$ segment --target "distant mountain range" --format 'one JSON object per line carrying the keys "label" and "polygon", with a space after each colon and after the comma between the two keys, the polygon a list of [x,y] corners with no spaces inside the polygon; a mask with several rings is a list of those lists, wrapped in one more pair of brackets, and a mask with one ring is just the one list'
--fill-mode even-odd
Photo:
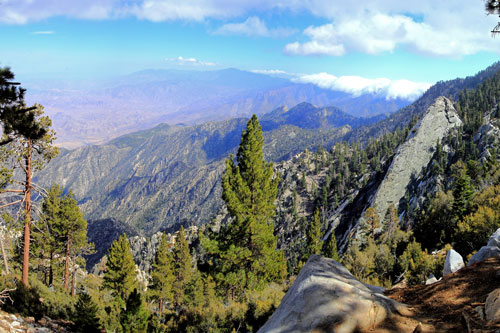
{"label": "distant mountain range", "polygon": [[233,69],[210,71],[147,70],[104,81],[90,82],[50,81],[33,81],[22,83],[28,90],[28,103],[36,102],[45,106],[47,112],[52,119],[58,135],[58,144],[64,147],[73,148],[89,144],[100,144],[124,134],[153,127],[161,123],[176,124],[180,123],[197,124],[208,121],[217,121],[240,117],[248,117],[254,113],[260,116],[280,106],[290,107],[302,102],[306,102],[321,106],[334,106],[355,117],[368,117],[376,115],[389,114],[409,104],[409,101],[398,99],[387,99],[382,96],[371,94],[356,96],[343,92],[323,89],[311,84],[294,83],[287,79]]}
{"label": "distant mountain range", "polygon": [[[71,186],[88,219],[117,218],[149,234],[162,229],[176,228],[180,224],[203,224],[210,220],[221,206],[220,178],[224,168],[223,160],[236,151],[247,119],[241,118],[217,122],[208,122],[201,125],[190,126],[161,124],[152,129],[121,136],[105,145],[84,147],[70,151],[65,151],[53,161],[38,176],[38,181],[48,187],[54,182],[62,185],[67,191]],[[362,118],[351,116],[336,108],[320,108],[308,103],[302,103],[292,108],[279,108],[262,117],[262,122],[266,144],[265,150],[266,159],[274,161],[284,160],[306,149],[313,149],[319,145],[329,147],[356,126],[366,125],[378,121],[380,117]]]}

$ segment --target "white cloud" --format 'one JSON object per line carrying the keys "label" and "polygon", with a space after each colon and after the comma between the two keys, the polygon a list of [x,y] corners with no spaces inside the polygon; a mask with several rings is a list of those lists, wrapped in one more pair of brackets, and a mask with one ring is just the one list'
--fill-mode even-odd
{"label": "white cloud", "polygon": [[242,35],[251,36],[274,37],[283,37],[288,36],[294,33],[296,31],[293,29],[281,28],[272,29],[268,29],[265,22],[255,16],[247,18],[244,22],[238,23],[228,23],[222,26],[214,32],[217,34],[228,35]]}
{"label": "white cloud", "polygon": [[180,56],[176,58],[166,58],[165,61],[178,64],[179,65],[184,65],[203,66],[216,66],[217,64],[213,62],[202,61],[195,58],[185,58],[181,56]]}
{"label": "white cloud", "polygon": [[[385,52],[394,52],[399,46],[414,52],[430,55],[456,57],[473,54],[482,51],[490,51],[500,53],[500,47],[490,37],[488,33],[492,26],[487,26],[483,22],[479,25],[482,29],[465,25],[466,19],[456,25],[452,24],[446,25],[431,20],[419,22],[408,16],[398,14],[365,13],[355,17],[340,17],[332,23],[319,26],[311,26],[305,29],[303,33],[309,40],[305,42],[294,42],[285,46],[284,52],[293,55],[318,55],[341,56],[349,52],[361,52],[369,54],[379,54]],[[485,19],[484,13],[480,18]]]}
{"label": "white cloud", "polygon": [[264,69],[253,69],[255,70],[250,70],[250,72],[257,73],[257,74],[274,75],[293,75],[285,71],[276,69],[272,69],[268,70]]}
{"label": "white cloud", "polygon": [[[455,57],[485,51],[500,53],[500,44],[490,38],[489,32],[498,21],[498,17],[485,15],[483,0],[458,0],[450,1],[422,0],[415,2],[396,0],[372,0],[369,5],[354,4],[349,0],[279,0],[273,1],[259,0],[67,0],[0,0],[0,23],[15,24],[24,24],[57,16],[61,16],[85,19],[110,19],[126,17],[133,17],[157,22],[172,20],[201,21],[209,19],[225,20],[243,17],[244,22],[224,24],[219,30],[229,33],[240,33],[264,36],[276,34],[280,29],[269,29],[257,16],[261,13],[277,13],[281,15],[292,15],[307,12],[315,16],[328,19],[330,23],[318,26],[313,26],[304,30],[304,39],[293,41],[285,47],[284,51],[290,54],[309,55],[343,55],[350,52],[362,52],[373,54],[384,52],[392,52],[401,46],[411,51],[433,55]],[[286,36],[289,31],[286,29],[280,33]]]}
{"label": "white cloud", "polygon": [[33,34],[40,35],[50,35],[56,33],[53,31],[34,31]]}
{"label": "white cloud", "polygon": [[411,101],[415,100],[425,92],[431,85],[430,83],[420,82],[414,82],[406,80],[391,80],[387,78],[382,78],[370,79],[357,76],[342,76],[338,77],[327,73],[318,73],[299,76],[291,81],[302,83],[311,83],[316,85],[321,88],[346,92],[356,96],[364,94],[374,94],[382,96],[388,99],[394,99],[399,98]]}

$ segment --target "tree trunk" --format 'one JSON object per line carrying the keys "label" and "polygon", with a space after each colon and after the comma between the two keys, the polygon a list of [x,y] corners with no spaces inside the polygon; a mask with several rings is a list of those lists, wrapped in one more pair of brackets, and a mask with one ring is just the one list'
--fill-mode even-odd
{"label": "tree trunk", "polygon": [[73,263],[72,281],[71,288],[71,295],[74,296],[75,294],[75,279],[77,268],[76,262],[76,258],[74,258]]}
{"label": "tree trunk", "polygon": [[49,275],[49,284],[47,285],[51,286],[53,283],[53,259],[54,253],[51,249],[50,258]]}
{"label": "tree trunk", "polygon": [[69,274],[69,261],[70,249],[71,237],[72,236],[68,235],[66,250],[65,272],[64,277],[64,289],[68,290]]}
{"label": "tree trunk", "polygon": [[163,312],[163,298],[160,298],[159,303],[159,310],[160,316]]}
{"label": "tree trunk", "polygon": [[10,273],[9,268],[5,251],[4,244],[4,234],[3,232],[0,238],[0,246],[3,259],[4,267],[4,271],[6,275],[9,275]]}
{"label": "tree trunk", "polygon": [[22,271],[22,283],[27,287],[29,287],[28,277],[29,269],[29,260],[30,238],[31,209],[31,162],[32,146],[31,139],[28,139],[27,145],[26,168],[25,198],[25,215],[24,238],[23,260]]}

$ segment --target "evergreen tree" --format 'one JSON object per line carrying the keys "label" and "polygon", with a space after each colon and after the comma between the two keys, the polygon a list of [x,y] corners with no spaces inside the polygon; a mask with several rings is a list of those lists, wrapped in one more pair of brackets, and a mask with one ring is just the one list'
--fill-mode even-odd
{"label": "evergreen tree", "polygon": [[75,308],[75,316],[73,319],[75,326],[75,332],[88,333],[94,333],[101,332],[99,319],[97,315],[99,310],[97,305],[94,303],[89,295],[85,293],[80,293]]}
{"label": "evergreen tree", "polygon": [[144,303],[140,294],[135,287],[128,297],[126,303],[126,307],[120,314],[120,322],[122,329],[124,333],[143,333],[147,332],[149,313],[147,307]]}
{"label": "evergreen tree", "polygon": [[455,187],[453,191],[453,195],[454,199],[453,206],[454,213],[457,221],[461,220],[470,212],[473,194],[473,190],[470,182],[470,178],[464,165],[464,167],[459,170],[457,178],[456,177]]}
{"label": "evergreen tree", "polygon": [[80,250],[89,248],[87,236],[87,221],[84,219],[83,214],[79,208],[71,190],[61,201],[60,209],[59,213],[60,217],[53,226],[54,233],[64,246],[65,261],[64,278],[64,289],[68,289],[69,281],[69,271],[70,259],[80,253]]}
{"label": "evergreen tree", "polygon": [[380,222],[378,214],[374,207],[369,207],[365,212],[363,216],[363,220],[364,224],[363,228],[365,229],[372,240],[375,240],[375,233],[376,229],[380,227]]}
{"label": "evergreen tree", "polygon": [[338,252],[336,238],[334,230],[332,230],[332,231],[329,238],[328,238],[324,253],[325,256],[332,259],[336,260],[339,263],[340,259]]}
{"label": "evergreen tree", "polygon": [[286,273],[286,265],[283,252],[276,250],[276,238],[273,234],[273,225],[272,218],[276,212],[274,203],[277,193],[278,178],[274,176],[272,164],[265,162],[262,149],[264,145],[264,141],[261,127],[255,114],[248,122],[246,128],[243,132],[235,163],[232,155],[226,161],[226,168],[222,178],[223,197],[230,215],[234,220],[220,231],[218,239],[204,245],[208,252],[217,257],[218,284],[223,284],[232,294],[239,293],[246,288],[254,288],[271,281],[282,281]]}
{"label": "evergreen tree", "polygon": [[135,269],[135,264],[133,260],[133,257],[129,242],[125,234],[124,234],[112,243],[108,253],[103,286],[109,288],[113,291],[114,295],[120,298],[124,301],[128,299],[129,294],[138,286]]}
{"label": "evergreen tree", "polygon": [[44,283],[49,286],[53,285],[54,274],[55,256],[61,254],[62,254],[60,244],[53,230],[53,226],[59,224],[61,203],[63,188],[56,184],[55,183],[49,190],[42,204],[41,227],[34,230],[33,235],[34,242],[32,252],[39,259],[38,268],[42,267],[47,260],[49,267],[43,269],[45,273]]}
{"label": "evergreen tree", "polygon": [[[31,197],[37,189],[34,185],[32,180],[34,172],[43,168],[47,162],[57,155],[59,149],[51,144],[55,139],[55,132],[50,129],[52,123],[49,117],[43,115],[43,106],[36,104],[32,107],[26,108],[22,99],[24,91],[17,93],[18,89],[7,82],[1,76],[5,74],[4,70],[0,70],[0,120],[3,126],[3,134],[0,140],[1,151],[0,186],[0,193],[13,193],[20,195],[22,199],[14,201],[2,206],[3,207],[19,204],[23,204],[24,220],[22,282],[28,287],[28,277],[29,267],[32,214],[32,206]],[[14,91],[13,95],[17,94],[18,99],[13,101],[4,96],[8,95]],[[20,188],[5,188],[11,184],[22,187]],[[15,172],[16,168],[20,172]]]}
{"label": "evergreen tree", "polygon": [[172,254],[169,250],[169,243],[166,235],[162,234],[156,255],[155,262],[151,274],[151,279],[152,283],[149,289],[149,292],[152,298],[158,301],[159,310],[160,316],[163,311],[165,303],[173,301],[173,284],[176,279],[174,272],[174,267]]}
{"label": "evergreen tree", "polygon": [[190,253],[189,246],[183,226],[182,225],[176,238],[176,242],[173,251],[173,262],[175,278],[173,285],[173,296],[174,306],[177,307],[181,306],[185,301],[186,287],[192,279],[194,273],[193,268],[192,257]]}
{"label": "evergreen tree", "polygon": [[320,214],[318,209],[316,209],[314,214],[313,221],[309,225],[306,235],[306,250],[304,254],[304,260],[307,260],[311,255],[316,254],[320,254],[323,245],[323,241],[321,239],[321,223]]}

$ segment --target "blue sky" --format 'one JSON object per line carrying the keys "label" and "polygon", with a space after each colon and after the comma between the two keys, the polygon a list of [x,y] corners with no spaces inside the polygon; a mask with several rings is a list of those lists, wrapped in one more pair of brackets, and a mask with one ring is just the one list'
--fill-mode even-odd
{"label": "blue sky", "polygon": [[342,90],[370,89],[379,85],[397,83],[396,93],[411,95],[410,91],[420,92],[430,84],[438,81],[471,75],[499,60],[500,38],[493,39],[489,32],[499,19],[485,14],[482,0],[462,0],[448,1],[422,0],[416,3],[392,0],[372,0],[367,7],[354,7],[351,1],[299,0],[279,1],[249,0],[84,0],[2,0],[0,6],[0,66],[10,66],[19,78],[93,79],[128,73],[148,68],[169,68],[207,70],[231,67],[246,70],[278,72],[297,80]]}

